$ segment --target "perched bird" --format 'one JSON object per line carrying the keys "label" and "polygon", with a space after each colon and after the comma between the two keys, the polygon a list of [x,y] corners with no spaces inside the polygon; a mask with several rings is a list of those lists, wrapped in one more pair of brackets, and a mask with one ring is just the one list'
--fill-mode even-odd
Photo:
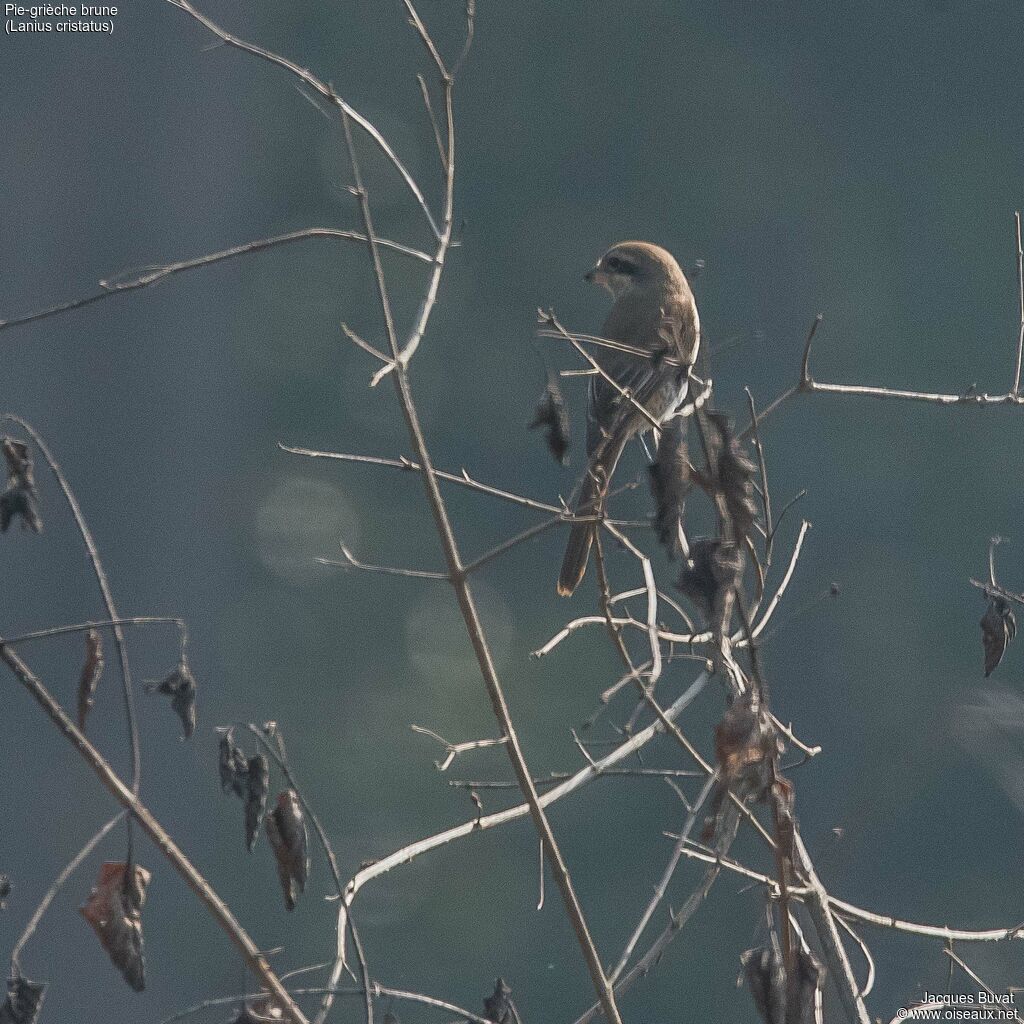
{"label": "perched bird", "polygon": [[[587,470],[575,508],[576,516],[599,515],[614,470],[629,439],[668,420],[685,402],[690,371],[696,359],[700,338],[699,318],[691,289],[677,262],[669,252],[651,243],[627,240],[610,248],[584,278],[605,288],[615,300],[601,331],[601,337],[641,352],[600,348],[593,357],[617,387],[601,376],[591,377],[587,413]],[[584,577],[596,528],[594,523],[578,522],[571,529],[557,586],[559,595],[570,596]]]}

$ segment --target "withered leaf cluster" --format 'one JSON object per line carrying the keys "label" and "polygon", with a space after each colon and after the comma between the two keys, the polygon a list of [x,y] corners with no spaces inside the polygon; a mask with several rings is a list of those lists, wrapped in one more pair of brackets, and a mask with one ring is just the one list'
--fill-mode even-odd
{"label": "withered leaf cluster", "polygon": [[793,978],[789,979],[780,952],[773,946],[748,950],[740,956],[744,974],[762,1024],[816,1024],[815,1007],[817,993],[823,982],[825,970],[813,955],[802,950],[795,950]]}
{"label": "withered leaf cluster", "polygon": [[705,616],[709,622],[716,626],[720,626],[731,603],[731,596],[740,582],[743,569],[743,556],[738,544],[716,538],[700,538],[692,544],[689,558],[683,566],[677,581],[677,587]]}
{"label": "withered leaf cluster", "polygon": [[689,456],[686,433],[687,421],[677,417],[672,419],[662,431],[655,459],[648,468],[650,485],[655,505],[654,525],[658,541],[667,549],[670,558],[675,557],[680,548],[680,531],[684,517],[686,499],[691,486]]}
{"label": "withered leaf cluster", "polygon": [[567,406],[556,377],[549,372],[544,392],[535,409],[533,417],[529,424],[529,429],[544,428],[544,436],[547,447],[557,462],[565,465],[570,444],[570,421]]}
{"label": "withered leaf cluster", "polygon": [[33,462],[30,447],[24,442],[5,436],[0,441],[0,445],[7,467],[8,479],[6,488],[0,496],[0,532],[6,532],[15,518],[20,518],[23,529],[30,529],[39,534],[42,530],[42,521],[39,513],[38,496],[34,479]]}
{"label": "withered leaf cluster", "polygon": [[741,799],[764,800],[769,796],[777,779],[776,764],[781,748],[780,738],[770,717],[759,701],[749,693],[734,700],[715,729],[715,749],[719,778],[711,804],[711,810],[704,824],[703,837],[707,843],[714,837],[725,798],[731,792]]}
{"label": "withered leaf cluster", "polygon": [[182,724],[183,738],[188,739],[193,735],[197,723],[195,705],[197,689],[197,683],[186,661],[182,659],[172,672],[159,682],[147,685],[147,692],[156,692],[171,698],[171,706]]}
{"label": "withered leaf cluster", "polygon": [[706,421],[711,428],[707,437],[709,472],[722,499],[733,528],[735,540],[739,540],[749,535],[755,522],[757,511],[754,487],[756,467],[740,441],[735,438],[729,418],[723,413],[712,411],[706,415]]}
{"label": "withered leaf cluster", "polygon": [[266,816],[266,832],[276,860],[279,878],[285,900],[286,908],[290,911],[295,908],[298,897],[305,889],[309,867],[307,830],[304,815],[296,793],[290,789],[279,793],[274,809]]}
{"label": "withered leaf cluster", "polygon": [[716,634],[728,633],[735,592],[740,584],[745,563],[744,546],[748,541],[756,519],[755,482],[756,467],[740,443],[733,435],[729,419],[724,414],[712,411],[700,416],[699,426],[707,458],[706,466],[698,470],[690,468],[690,480],[700,486],[713,501],[718,512],[718,536],[699,538],[691,544],[688,556],[677,581],[677,586],[705,616]]}
{"label": "withered leaf cluster", "polygon": [[105,667],[105,661],[102,640],[99,630],[92,628],[85,635],[85,657],[80,675],[78,689],[77,722],[79,729],[85,730],[87,716],[95,703],[95,695]]}
{"label": "withered leaf cluster", "polygon": [[980,622],[984,652],[984,672],[986,679],[998,667],[1009,643],[1016,637],[1016,620],[1009,603],[997,594],[992,594],[989,599],[985,612]]}
{"label": "withered leaf cluster", "polygon": [[0,1024],[34,1024],[38,1021],[47,988],[46,984],[34,982],[26,978],[17,969],[14,976],[8,980],[6,1000],[0,1007]]}
{"label": "withered leaf cluster", "polygon": [[120,862],[106,862],[101,867],[98,879],[86,902],[79,910],[93,928],[110,958],[133,990],[140,992],[145,989],[145,964],[141,912],[145,899],[146,890],[151,876],[149,871],[135,864]]}
{"label": "withered leaf cluster", "polygon": [[225,793],[233,793],[244,801],[245,813],[245,833],[247,849],[251,852],[256,842],[265,816],[270,784],[269,765],[266,757],[259,752],[249,759],[234,740],[234,728],[229,728],[222,734],[219,746],[219,769],[222,788]]}
{"label": "withered leaf cluster", "polygon": [[484,999],[484,1013],[487,1019],[495,1024],[519,1024],[519,1018],[512,999],[512,990],[502,977],[496,979],[494,992]]}

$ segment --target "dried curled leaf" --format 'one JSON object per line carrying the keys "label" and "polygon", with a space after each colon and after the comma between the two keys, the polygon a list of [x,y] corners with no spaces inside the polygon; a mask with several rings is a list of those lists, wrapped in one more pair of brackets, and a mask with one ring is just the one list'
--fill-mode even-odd
{"label": "dried curled leaf", "polygon": [[197,689],[196,681],[184,659],[171,673],[158,683],[148,685],[146,690],[171,697],[171,706],[181,721],[184,739],[190,738],[194,733],[196,726],[195,700]]}
{"label": "dried curled leaf", "polygon": [[496,979],[494,993],[484,999],[484,1012],[487,1019],[497,1024],[517,1024],[517,1014],[511,996],[512,990],[502,977]]}
{"label": "dried curled leaf", "polygon": [[0,1008],[0,1024],[36,1024],[39,1018],[47,987],[45,983],[34,982],[21,975],[20,971],[16,971],[15,975],[7,981],[7,996]]}
{"label": "dried curled leaf", "polygon": [[794,952],[794,976],[788,979],[782,956],[774,946],[748,950],[740,956],[744,975],[757,1011],[763,1024],[816,1024],[815,1008],[818,991],[824,981],[824,969],[812,954],[799,949]]}
{"label": "dried curled leaf", "polygon": [[242,749],[234,743],[234,728],[228,728],[222,733],[219,745],[219,772],[222,789],[226,794],[230,792],[243,799],[246,797],[248,781],[248,761]]}
{"label": "dried curled leaf", "polygon": [[816,1007],[818,1000],[818,994],[824,982],[826,972],[824,966],[809,952],[799,949],[795,952],[795,976],[790,982],[788,996],[792,1007],[791,1018],[795,1024],[814,1024],[817,1020]]}
{"label": "dried curled leaf", "polygon": [[545,440],[548,448],[555,460],[564,465],[570,445],[570,422],[566,403],[556,378],[549,373],[545,390],[535,409],[533,417],[528,429],[545,428]]}
{"label": "dried curled leaf", "polygon": [[245,814],[246,844],[249,851],[253,849],[266,813],[270,779],[269,774],[269,763],[264,755],[258,754],[249,760],[246,769]]}
{"label": "dried curled leaf", "polygon": [[749,949],[741,955],[741,962],[745,979],[758,1014],[764,1024],[786,1024],[786,974],[781,955],[773,947]]}
{"label": "dried curled leaf", "polygon": [[137,865],[120,862],[106,862],[101,867],[97,882],[80,912],[93,928],[110,958],[133,990],[140,992],[145,989],[145,964],[141,912],[145,899],[145,893],[151,876],[149,871]]}
{"label": "dried curled leaf", "polygon": [[[719,776],[703,831],[704,842],[710,842],[716,833],[725,798],[731,792],[741,799],[763,800],[774,794],[773,785],[777,782],[776,761],[781,749],[780,737],[767,711],[748,693],[731,704],[715,730],[715,750]],[[784,801],[785,793],[781,791],[777,794],[779,801]]]}
{"label": "dried curled leaf", "polygon": [[0,496],[0,532],[6,532],[16,516],[22,520],[22,527],[31,529],[38,534],[42,531],[42,523],[38,509],[38,496],[35,484],[31,450],[27,443],[5,436],[0,443],[0,447],[7,465],[8,479],[7,487]]}
{"label": "dried curled leaf", "polygon": [[731,611],[734,592],[741,579],[743,567],[743,554],[738,545],[711,538],[700,538],[692,544],[689,558],[682,568],[677,583],[678,588],[704,615],[715,630],[723,630],[727,625],[726,621]]}
{"label": "dried curled leaf", "polygon": [[1009,643],[1016,637],[1016,624],[1015,617],[1008,602],[998,595],[992,595],[980,623],[982,634],[984,653],[984,672],[986,679],[998,667]]}
{"label": "dried curled leaf", "polygon": [[306,826],[301,806],[296,793],[292,790],[285,790],[278,795],[276,806],[266,817],[266,832],[276,860],[279,878],[284,896],[286,907],[289,911],[294,910],[299,894],[305,890],[309,867]]}
{"label": "dried curled leaf", "polygon": [[731,422],[724,413],[709,412],[706,417],[716,436],[707,438],[709,461],[714,480],[732,524],[735,539],[739,540],[749,535],[755,522],[757,511],[754,487],[756,468],[743,446],[733,435]]}
{"label": "dried curled leaf", "polygon": [[85,658],[80,676],[78,690],[78,725],[80,730],[85,731],[86,719],[94,704],[96,691],[104,670],[105,660],[101,635],[97,629],[89,629],[85,636]]}
{"label": "dried curled leaf", "polygon": [[686,420],[677,417],[672,419],[662,431],[655,460],[649,467],[649,480],[655,504],[654,525],[659,542],[666,548],[671,558],[681,549],[681,534],[686,498],[691,487],[690,468],[686,436]]}

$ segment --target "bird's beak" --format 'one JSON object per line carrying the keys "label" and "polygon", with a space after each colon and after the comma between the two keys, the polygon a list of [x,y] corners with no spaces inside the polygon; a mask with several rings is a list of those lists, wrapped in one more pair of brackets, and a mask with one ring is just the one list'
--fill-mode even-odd
{"label": "bird's beak", "polygon": [[598,268],[600,266],[595,266],[584,275],[584,280],[588,282],[597,284],[603,287],[608,287],[608,277],[606,273]]}

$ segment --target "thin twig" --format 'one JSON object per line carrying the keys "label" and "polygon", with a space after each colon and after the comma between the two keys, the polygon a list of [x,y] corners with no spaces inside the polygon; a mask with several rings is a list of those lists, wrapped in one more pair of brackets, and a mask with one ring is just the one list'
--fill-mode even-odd
{"label": "thin twig", "polygon": [[407,188],[414,198],[436,237],[440,237],[440,232],[423,194],[412,175],[384,137],[372,123],[338,95],[331,86],[286,58],[231,34],[193,6],[189,0],[167,0],[174,6],[182,10],[216,36],[226,45],[251,55],[287,71],[296,77],[314,92],[337,107],[343,116],[357,124],[373,141],[401,176]]}
{"label": "thin twig", "polygon": [[619,960],[608,976],[613,983],[621,976],[659,905],[664,898],[681,859],[683,848],[696,822],[699,813],[718,781],[718,772],[707,777],[704,787],[689,811],[675,846],[652,897],[624,948]]}
{"label": "thin twig", "polygon": [[1020,319],[1013,388],[1011,393],[1015,396],[1019,396],[1022,367],[1022,358],[1024,358],[1024,248],[1022,248],[1022,238],[1021,215],[1020,211],[1016,211],[1014,216],[1016,243],[1016,263],[1018,290],[1018,302]]}
{"label": "thin twig", "polygon": [[[114,296],[154,285],[174,275],[252,253],[308,239],[321,238],[365,243],[365,237],[358,232],[331,228],[307,228],[257,240],[205,255],[176,262],[159,265],[127,279],[108,278],[100,282],[100,291],[84,297],[4,320],[0,320],[0,330],[31,323],[88,306]],[[381,239],[381,244],[391,250],[426,263],[432,263],[432,257],[422,251],[391,240]]]}
{"label": "thin twig", "polygon": [[448,574],[443,572],[410,569],[377,565],[364,563],[357,560],[349,549],[342,543],[340,545],[345,561],[334,560],[323,557],[316,557],[315,562],[327,566],[356,569],[366,572],[407,577],[432,579],[445,581],[449,579]]}

